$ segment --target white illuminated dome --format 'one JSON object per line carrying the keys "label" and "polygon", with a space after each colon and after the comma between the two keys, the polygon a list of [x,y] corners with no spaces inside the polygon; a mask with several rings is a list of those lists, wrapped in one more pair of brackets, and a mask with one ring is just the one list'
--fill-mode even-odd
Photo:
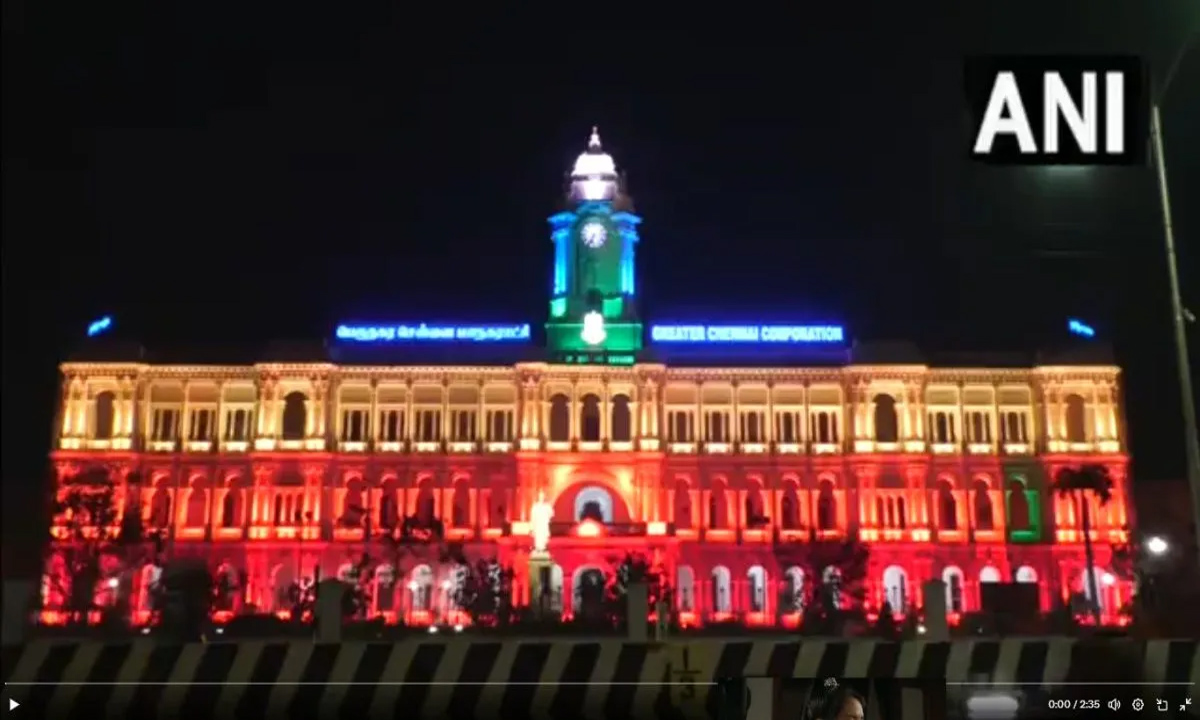
{"label": "white illuminated dome", "polygon": [[598,129],[594,127],[590,137],[587,150],[578,156],[573,168],[572,177],[576,179],[590,179],[610,178],[616,176],[616,168],[613,158],[602,150]]}

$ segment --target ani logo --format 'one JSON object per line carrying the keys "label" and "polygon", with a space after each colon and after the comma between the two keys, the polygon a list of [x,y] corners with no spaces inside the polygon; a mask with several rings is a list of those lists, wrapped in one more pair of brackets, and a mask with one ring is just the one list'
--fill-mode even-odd
{"label": "ani logo", "polygon": [[581,333],[581,338],[587,345],[598,345],[604,341],[607,335],[604,326],[604,320],[602,315],[595,310],[586,314],[583,319],[583,329]]}

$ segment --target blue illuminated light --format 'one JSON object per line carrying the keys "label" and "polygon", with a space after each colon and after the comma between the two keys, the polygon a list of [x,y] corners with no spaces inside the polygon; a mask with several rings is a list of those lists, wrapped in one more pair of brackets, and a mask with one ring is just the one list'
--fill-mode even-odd
{"label": "blue illuminated light", "polygon": [[104,333],[112,328],[113,322],[111,316],[105,316],[89,324],[87,331],[87,337],[94,337]]}
{"label": "blue illuminated light", "polygon": [[423,323],[418,325],[339,325],[336,330],[336,338],[341,341],[367,343],[408,342],[515,342],[528,341],[531,336],[530,324],[514,325],[428,325]]}
{"label": "blue illuminated light", "polygon": [[1094,338],[1096,334],[1095,328],[1076,319],[1069,319],[1067,325],[1070,333],[1083,337],[1090,338]]}
{"label": "blue illuminated light", "polygon": [[790,325],[657,325],[651,327],[651,338],[653,342],[668,343],[761,343],[784,344],[828,344],[845,342],[845,334],[842,326]]}

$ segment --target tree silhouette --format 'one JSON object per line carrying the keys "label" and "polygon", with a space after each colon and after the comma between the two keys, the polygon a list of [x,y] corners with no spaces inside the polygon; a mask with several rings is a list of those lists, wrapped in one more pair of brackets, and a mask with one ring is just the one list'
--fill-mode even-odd
{"label": "tree silhouette", "polygon": [[[162,533],[147,533],[142,521],[138,500],[140,484],[138,475],[130,475],[127,481],[127,512],[121,515],[116,498],[117,488],[107,467],[93,464],[66,480],[53,508],[57,536],[50,548],[51,555],[57,555],[62,561],[61,571],[55,571],[51,563],[47,562],[47,576],[50,586],[64,600],[69,622],[85,622],[89,613],[96,609],[96,592],[101,581],[112,584],[113,608],[118,615],[128,610],[131,582],[128,571],[140,565],[151,553],[157,562],[162,552]],[[105,557],[119,563],[120,570],[111,577],[105,577]]]}
{"label": "tree silhouette", "polygon": [[810,530],[808,539],[777,543],[775,549],[779,567],[799,567],[803,573],[804,581],[799,599],[803,612],[803,628],[805,632],[821,634],[840,634],[847,618],[861,614],[866,594],[866,582],[870,549],[855,536],[842,540],[821,540]]}
{"label": "tree silhouette", "polygon": [[1093,464],[1089,464],[1074,468],[1065,468],[1059,471],[1053,482],[1053,488],[1056,493],[1073,501],[1080,510],[1085,554],[1086,571],[1085,578],[1089,607],[1097,626],[1101,621],[1101,611],[1099,589],[1095,572],[1095,561],[1091,535],[1092,519],[1090,509],[1089,494],[1095,497],[1102,508],[1111,500],[1114,483],[1106,466]]}
{"label": "tree silhouette", "polygon": [[669,605],[672,598],[672,590],[662,566],[653,564],[645,554],[638,552],[628,552],[622,557],[612,559],[613,571],[607,576],[604,591],[604,604],[606,617],[617,627],[627,625],[631,619],[628,615],[628,589],[635,584],[644,584],[647,589],[648,607],[652,612],[659,602],[665,602]]}
{"label": "tree silhouette", "polygon": [[472,563],[467,560],[459,545],[450,545],[445,555],[455,566],[459,574],[451,596],[455,607],[468,614],[474,626],[481,627],[507,626],[512,622],[514,613],[512,602],[512,586],[514,574],[512,568],[504,566],[495,558],[478,560]]}
{"label": "tree silhouette", "polygon": [[182,558],[170,562],[164,567],[161,578],[156,587],[152,589],[152,601],[159,624],[164,633],[180,641],[194,641],[202,636],[223,589],[203,558]]}

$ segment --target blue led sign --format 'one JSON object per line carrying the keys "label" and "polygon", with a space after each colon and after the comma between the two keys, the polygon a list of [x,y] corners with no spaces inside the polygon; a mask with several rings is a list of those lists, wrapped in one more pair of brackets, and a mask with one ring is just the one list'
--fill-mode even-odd
{"label": "blue led sign", "polygon": [[1095,329],[1091,326],[1084,323],[1076,319],[1068,319],[1068,331],[1073,334],[1087,338],[1094,338],[1096,334]]}
{"label": "blue led sign", "polygon": [[829,344],[845,342],[845,334],[842,326],[788,325],[657,325],[651,327],[651,341],[662,343],[712,343]]}
{"label": "blue led sign", "polygon": [[339,325],[336,330],[336,338],[341,341],[366,343],[437,342],[515,342],[528,341],[531,336],[530,325],[428,325],[423,323],[418,325]]}
{"label": "blue led sign", "polygon": [[95,337],[111,329],[113,322],[111,316],[105,316],[89,324],[87,331],[87,337]]}

